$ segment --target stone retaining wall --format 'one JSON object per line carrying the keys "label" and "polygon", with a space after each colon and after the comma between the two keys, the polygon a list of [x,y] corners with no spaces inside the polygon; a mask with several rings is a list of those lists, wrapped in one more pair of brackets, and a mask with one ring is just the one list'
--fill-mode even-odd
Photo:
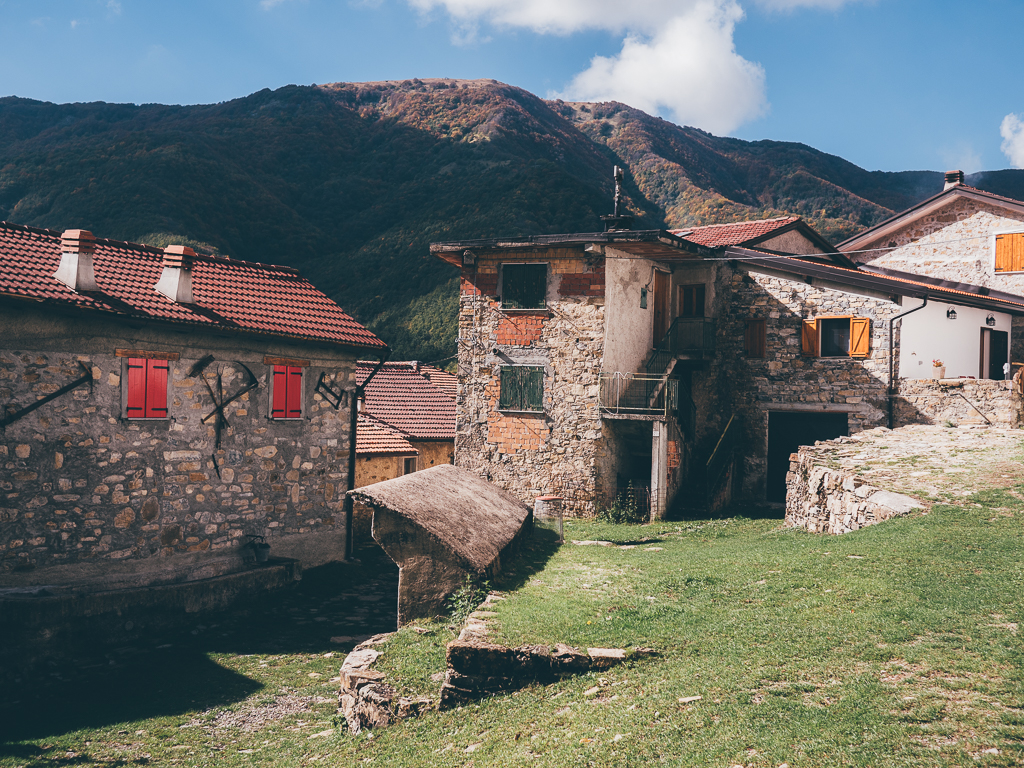
{"label": "stone retaining wall", "polygon": [[900,379],[895,412],[896,426],[919,423],[953,424],[987,422],[995,426],[1017,428],[1024,424],[1024,398],[1021,393],[1022,375],[1019,370],[1014,381],[963,379]]}
{"label": "stone retaining wall", "polygon": [[843,534],[924,508],[923,503],[911,497],[869,485],[851,471],[825,466],[828,452],[836,445],[849,442],[849,438],[840,438],[833,441],[820,442],[814,446],[803,446],[792,458],[787,483],[785,524],[790,527],[801,527],[815,533]]}

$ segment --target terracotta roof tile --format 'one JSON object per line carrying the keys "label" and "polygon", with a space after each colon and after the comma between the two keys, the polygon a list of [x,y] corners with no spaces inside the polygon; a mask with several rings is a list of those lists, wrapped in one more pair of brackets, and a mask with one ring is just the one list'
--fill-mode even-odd
{"label": "terracotta roof tile", "polygon": [[717,247],[735,245],[740,245],[770,233],[775,230],[789,225],[799,220],[795,215],[777,218],[702,226],[689,229],[670,230],[671,233],[697,244],[709,247]]}
{"label": "terracotta roof tile", "polygon": [[[364,412],[400,431],[409,439],[424,439],[455,440],[455,400],[423,375],[421,366],[407,362],[388,362],[371,380],[366,389]],[[376,364],[360,362],[357,367],[358,383],[363,383]]]}
{"label": "terracotta roof tile", "polygon": [[357,455],[389,454],[406,455],[418,455],[418,451],[395,429],[372,417],[361,414],[357,420],[357,428],[356,451]]}
{"label": "terracotta roof tile", "polygon": [[297,272],[288,268],[203,255],[195,256],[192,279],[195,304],[178,304],[153,290],[162,272],[162,250],[148,246],[97,238],[94,260],[96,278],[100,291],[77,293],[52,277],[60,263],[61,233],[0,222],[0,293],[52,304],[152,320],[330,342],[366,348],[383,349],[386,345]]}
{"label": "terracotta roof tile", "polygon": [[454,399],[457,397],[458,387],[458,377],[437,367],[421,364],[420,371],[433,385],[449,396]]}

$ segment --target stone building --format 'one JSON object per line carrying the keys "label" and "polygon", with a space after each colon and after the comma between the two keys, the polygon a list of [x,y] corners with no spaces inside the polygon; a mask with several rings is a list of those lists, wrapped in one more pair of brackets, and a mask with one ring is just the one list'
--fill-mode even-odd
{"label": "stone building", "polygon": [[[1024,202],[987,192],[965,185],[962,171],[949,171],[942,192],[843,242],[837,247],[865,270],[883,274],[929,280],[951,288],[964,283],[986,289],[990,295],[1024,296]],[[914,359],[906,355],[899,366],[901,378],[921,378],[920,370],[929,366],[932,358],[946,362],[946,376],[971,376],[981,379],[1000,379],[1005,361],[1024,361],[1024,318],[1013,323],[990,322],[988,312],[946,315],[952,307],[937,303],[903,322],[903,336],[913,336],[923,352]],[[954,337],[963,353],[953,356],[947,342]]]}
{"label": "stone building", "polygon": [[[461,269],[456,462],[529,501],[543,494],[561,495],[569,512],[586,515],[628,493],[659,518],[675,503],[714,508],[726,504],[735,491],[754,501],[783,501],[790,454],[799,445],[887,424],[896,412],[896,369],[901,355],[897,317],[928,299],[996,315],[999,324],[1024,313],[1024,299],[988,295],[976,286],[947,286],[861,271],[803,223],[788,218],[671,232],[625,230],[432,244],[432,254]],[[927,418],[913,407],[903,407],[902,419]]]}
{"label": "stone building", "polygon": [[95,238],[85,230],[53,231],[0,223],[0,328],[0,427],[0,587],[73,584],[86,591],[184,582],[243,571],[251,537],[265,536],[273,555],[294,558],[306,566],[344,558],[346,546],[345,496],[351,472],[357,356],[384,355],[388,347],[292,269],[199,254],[184,246],[158,248]]}

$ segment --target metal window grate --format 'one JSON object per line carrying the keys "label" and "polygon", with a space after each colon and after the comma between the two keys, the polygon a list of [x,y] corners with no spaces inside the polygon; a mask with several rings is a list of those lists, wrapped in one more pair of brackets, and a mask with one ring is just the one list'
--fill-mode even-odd
{"label": "metal window grate", "polygon": [[543,309],[546,305],[547,264],[503,264],[502,269],[502,307],[508,309]]}

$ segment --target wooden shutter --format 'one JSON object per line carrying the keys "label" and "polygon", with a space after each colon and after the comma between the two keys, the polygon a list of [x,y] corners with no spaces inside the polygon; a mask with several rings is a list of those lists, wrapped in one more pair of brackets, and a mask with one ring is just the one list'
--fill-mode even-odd
{"label": "wooden shutter", "polygon": [[850,357],[868,357],[870,353],[870,318],[854,317],[850,319]]}
{"label": "wooden shutter", "polygon": [[302,368],[288,366],[287,371],[286,417],[287,418],[300,418],[302,414],[301,404],[302,398]]}
{"label": "wooden shutter", "polygon": [[167,391],[169,368],[169,364],[166,360],[146,359],[145,404],[144,414],[146,418],[165,418],[168,412],[167,405]]}
{"label": "wooden shutter", "polygon": [[1024,233],[1008,233],[996,235],[995,272],[1024,271]]}
{"label": "wooden shutter", "polygon": [[275,365],[273,369],[272,403],[271,412],[271,418],[285,418],[286,414],[287,392],[288,386],[287,366],[279,365]]}
{"label": "wooden shutter", "polygon": [[802,320],[801,347],[801,355],[815,357],[819,355],[819,341],[817,324],[817,320]]}
{"label": "wooden shutter", "polygon": [[748,357],[753,358],[764,358],[766,354],[766,321],[763,319],[748,319],[746,324],[744,344],[745,351]]}
{"label": "wooden shutter", "polygon": [[543,368],[539,367],[515,366],[506,366],[501,369],[500,380],[499,409],[515,411],[543,411]]}
{"label": "wooden shutter", "polygon": [[525,387],[524,410],[528,410],[543,411],[543,368],[531,368],[525,370],[526,376]]}
{"label": "wooden shutter", "polygon": [[144,418],[146,409],[146,384],[147,360],[140,358],[129,358],[127,365],[127,394],[126,417],[131,418]]}

